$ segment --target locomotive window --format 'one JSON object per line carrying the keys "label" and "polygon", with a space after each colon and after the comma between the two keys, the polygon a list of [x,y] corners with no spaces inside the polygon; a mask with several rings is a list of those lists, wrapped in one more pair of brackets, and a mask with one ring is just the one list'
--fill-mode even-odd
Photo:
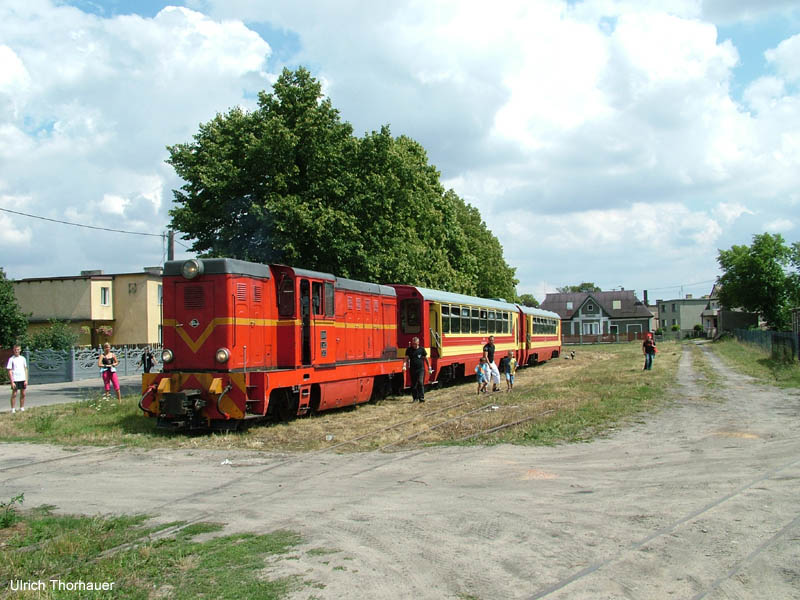
{"label": "locomotive window", "polygon": [[401,322],[401,326],[403,333],[415,334],[420,332],[420,313],[419,300],[415,299],[407,299],[402,302]]}
{"label": "locomotive window", "polygon": [[479,329],[479,310],[475,308],[471,308],[470,333],[478,333]]}
{"label": "locomotive window", "polygon": [[325,282],[324,286],[325,300],[324,304],[325,306],[325,316],[329,317],[333,317],[335,314],[335,296],[334,287],[332,283]]}
{"label": "locomotive window", "polygon": [[318,282],[312,282],[312,303],[313,311],[315,315],[322,315],[322,283]]}
{"label": "locomotive window", "polygon": [[286,317],[294,316],[295,312],[295,296],[293,279],[285,275],[281,282],[278,291],[278,304],[279,316]]}
{"label": "locomotive window", "polygon": [[510,313],[506,312],[503,315],[503,333],[509,333],[510,328],[509,325],[510,317],[511,317]]}

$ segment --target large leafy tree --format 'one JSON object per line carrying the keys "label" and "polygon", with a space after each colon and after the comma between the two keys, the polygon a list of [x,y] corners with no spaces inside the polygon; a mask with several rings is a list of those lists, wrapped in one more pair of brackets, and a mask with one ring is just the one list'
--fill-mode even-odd
{"label": "large leafy tree", "polygon": [[718,280],[721,287],[719,296],[721,305],[728,307],[740,307],[746,310],[760,313],[770,326],[775,329],[782,329],[788,326],[790,317],[790,307],[799,305],[800,299],[800,242],[789,246],[780,234],[754,234],[752,246],[735,245],[728,250],[719,250],[718,261],[723,274]]}
{"label": "large leafy tree", "polygon": [[187,183],[174,192],[175,207],[171,210],[172,226],[193,241],[193,249],[208,256],[227,256],[262,262],[281,262],[369,281],[414,284],[491,297],[515,298],[514,270],[505,263],[499,241],[490,233],[477,210],[440,185],[438,170],[429,164],[424,147],[406,136],[393,137],[388,127],[358,138],[321,91],[321,85],[303,68],[293,72],[285,69],[270,93],[260,93],[257,110],[248,112],[235,108],[201,125],[192,142],[171,146],[169,162]]}
{"label": "large leafy tree", "polygon": [[3,269],[0,266],[0,348],[8,348],[17,343],[21,343],[25,335],[27,328],[27,319],[18,304],[14,293],[12,284],[7,278]]}

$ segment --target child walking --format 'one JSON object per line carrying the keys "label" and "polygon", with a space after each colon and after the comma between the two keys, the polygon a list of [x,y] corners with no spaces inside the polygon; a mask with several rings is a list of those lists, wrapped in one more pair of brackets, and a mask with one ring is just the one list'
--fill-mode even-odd
{"label": "child walking", "polygon": [[477,393],[487,393],[487,387],[491,374],[487,359],[482,357],[479,363],[476,367],[475,370],[477,377]]}
{"label": "child walking", "polygon": [[505,375],[507,386],[507,392],[513,391],[514,379],[517,366],[517,362],[513,355],[513,351],[508,351],[508,355],[505,359]]}

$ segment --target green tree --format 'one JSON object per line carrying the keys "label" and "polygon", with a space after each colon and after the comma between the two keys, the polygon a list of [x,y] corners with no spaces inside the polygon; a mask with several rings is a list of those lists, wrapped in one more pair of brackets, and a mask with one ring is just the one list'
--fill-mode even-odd
{"label": "green tree", "polygon": [[518,302],[525,306],[532,307],[538,307],[541,305],[536,298],[531,294],[521,294],[518,299]]}
{"label": "green tree", "polygon": [[602,291],[600,287],[591,282],[584,282],[578,285],[573,285],[561,287],[558,287],[557,290],[560,293],[578,293],[583,292],[587,293],[598,292]]}
{"label": "green tree", "polygon": [[760,313],[772,329],[783,329],[788,326],[790,317],[790,308],[797,305],[800,300],[800,246],[797,242],[789,246],[780,234],[763,233],[754,235],[752,245],[735,245],[728,250],[719,250],[718,261],[723,273],[718,280],[721,287],[719,298],[722,305],[731,308],[739,307],[749,311]]}
{"label": "green tree", "polygon": [[227,256],[266,263],[281,262],[369,281],[413,284],[490,297],[515,298],[514,270],[506,264],[500,243],[489,231],[476,209],[463,202],[454,192],[442,189],[439,172],[429,163],[424,147],[406,136],[393,137],[388,127],[356,139],[349,123],[343,122],[328,98],[322,98],[321,85],[303,68],[293,72],[285,69],[271,91],[259,94],[258,109],[250,113],[236,108],[201,125],[192,142],[169,147],[169,162],[186,183],[175,192],[171,226],[193,241],[192,249],[208,256]]}
{"label": "green tree", "polygon": [[15,296],[12,283],[7,278],[3,269],[0,266],[0,348],[9,348],[14,344],[22,341],[27,329],[27,319],[18,304]]}

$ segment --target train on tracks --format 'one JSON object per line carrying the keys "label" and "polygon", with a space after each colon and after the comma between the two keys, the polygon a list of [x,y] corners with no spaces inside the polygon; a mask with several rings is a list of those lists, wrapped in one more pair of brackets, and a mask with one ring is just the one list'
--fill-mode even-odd
{"label": "train on tracks", "polygon": [[480,298],[406,285],[380,285],[282,265],[267,265],[227,258],[166,261],[163,273],[162,372],[143,374],[140,409],[165,429],[234,429],[246,421],[268,417],[282,420],[319,411],[363,403],[402,391],[410,385],[409,376],[402,370],[406,350],[414,336],[428,352],[432,373],[426,374],[425,384],[452,381],[473,374],[489,336],[493,336],[498,359],[511,349],[520,365],[533,365],[559,356],[561,349],[560,320],[556,313],[498,300]]}

